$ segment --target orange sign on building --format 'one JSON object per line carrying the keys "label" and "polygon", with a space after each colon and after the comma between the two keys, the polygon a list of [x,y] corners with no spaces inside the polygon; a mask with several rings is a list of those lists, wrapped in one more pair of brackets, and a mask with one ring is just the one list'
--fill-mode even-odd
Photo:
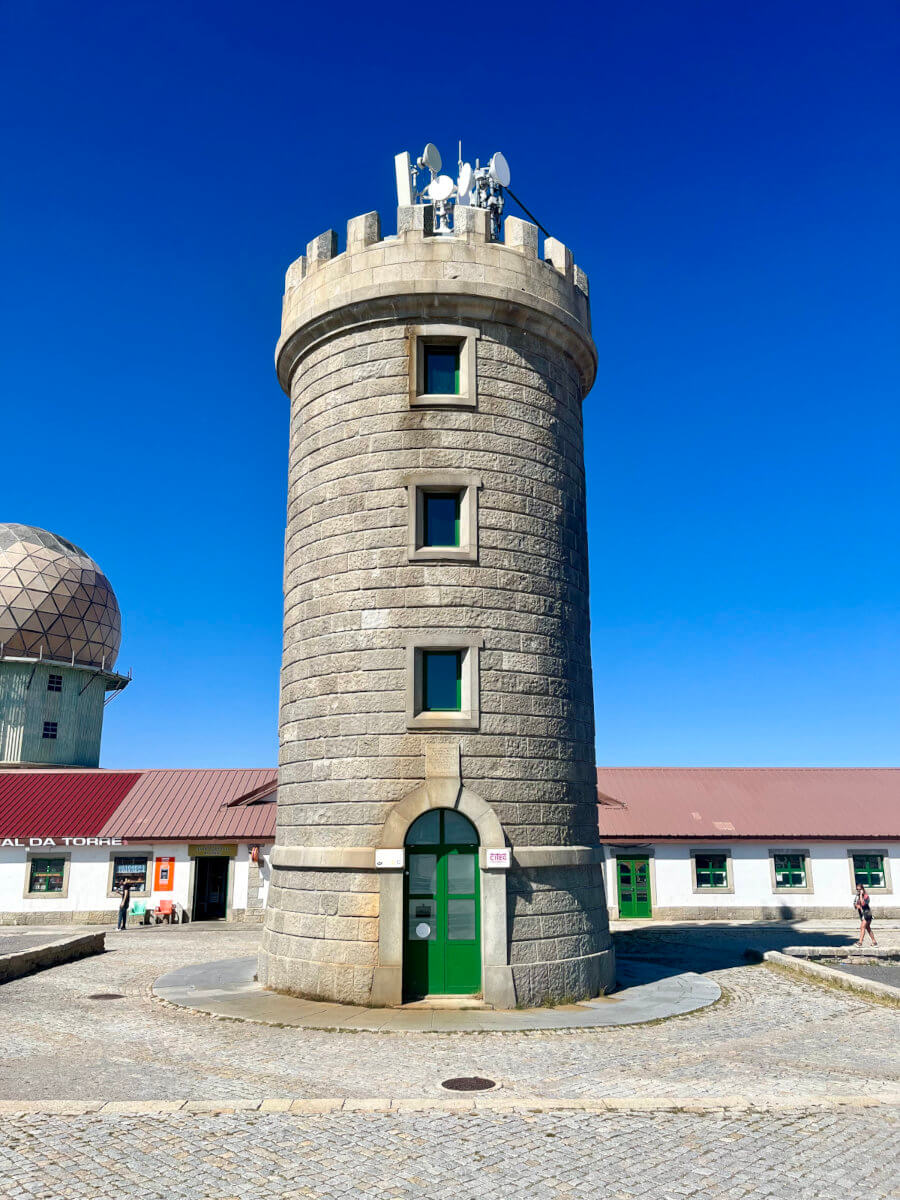
{"label": "orange sign on building", "polygon": [[157,857],[155,860],[154,891],[168,891],[173,890],[174,864],[174,857]]}

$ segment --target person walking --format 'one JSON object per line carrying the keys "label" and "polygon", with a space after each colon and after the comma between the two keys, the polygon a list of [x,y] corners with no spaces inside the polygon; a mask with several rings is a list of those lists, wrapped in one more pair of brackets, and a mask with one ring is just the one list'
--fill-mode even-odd
{"label": "person walking", "polygon": [[125,930],[128,908],[130,903],[132,882],[130,878],[125,878],[117,890],[121,895],[121,899],[118,911],[118,915],[117,930]]}
{"label": "person walking", "polygon": [[867,931],[873,945],[878,945],[871,929],[872,914],[870,906],[870,898],[863,884],[857,884],[854,905],[860,920],[860,930],[858,946],[862,948]]}

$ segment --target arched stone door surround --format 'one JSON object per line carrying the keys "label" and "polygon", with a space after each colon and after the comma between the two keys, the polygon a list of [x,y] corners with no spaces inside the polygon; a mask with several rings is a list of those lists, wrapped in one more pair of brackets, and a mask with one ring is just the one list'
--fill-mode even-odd
{"label": "arched stone door surround", "polygon": [[[480,879],[482,902],[482,976],[484,1002],[498,1008],[512,1008],[516,1004],[512,972],[508,960],[506,871],[485,869],[484,848],[499,848],[506,845],[502,827],[494,811],[479,795],[452,779],[434,779],[419,787],[398,802],[385,823],[379,849],[403,849],[408,828],[424,812],[438,808],[455,809],[470,820],[478,832],[480,847]],[[372,994],[373,1006],[393,1006],[402,1003],[404,927],[403,896],[403,870],[398,868],[379,871],[379,942]]]}

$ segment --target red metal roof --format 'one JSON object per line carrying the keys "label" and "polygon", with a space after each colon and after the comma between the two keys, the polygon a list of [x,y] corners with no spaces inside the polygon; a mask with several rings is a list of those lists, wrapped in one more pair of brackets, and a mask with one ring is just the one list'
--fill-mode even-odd
{"label": "red metal roof", "polygon": [[103,836],[120,837],[128,840],[255,838],[270,840],[274,838],[276,805],[272,803],[249,804],[237,807],[225,807],[231,802],[277,779],[276,768],[250,769],[157,769],[144,771],[120,808],[108,818],[102,830]]}
{"label": "red metal roof", "polygon": [[847,840],[900,837],[900,769],[738,768],[597,768],[600,840],[644,840],[656,838],[719,839],[754,838],[837,838]]}
{"label": "red metal roof", "polygon": [[103,827],[141,776],[139,772],[16,769],[0,772],[0,838],[50,837],[54,838],[99,836]]}

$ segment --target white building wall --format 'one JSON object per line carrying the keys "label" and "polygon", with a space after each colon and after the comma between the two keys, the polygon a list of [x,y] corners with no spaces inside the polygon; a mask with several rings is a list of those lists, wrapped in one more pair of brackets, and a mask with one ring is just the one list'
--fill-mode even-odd
{"label": "white building wall", "polygon": [[[171,900],[190,914],[192,906],[193,866],[186,842],[130,843],[126,846],[67,846],[59,839],[60,845],[0,847],[0,924],[89,922],[94,923],[115,923],[120,897],[107,895],[110,861],[113,856],[147,856],[150,894],[133,896],[133,900],[155,907],[163,900]],[[24,894],[29,871],[28,862],[31,856],[55,857],[66,854],[70,856],[67,896],[50,893],[41,897],[26,898]],[[233,861],[233,878],[228,900],[228,910],[246,910],[248,897],[249,847],[239,843],[237,856]],[[168,891],[153,891],[156,857],[174,859],[173,889]],[[266,866],[265,879],[270,874]]]}
{"label": "white building wall", "polygon": [[[605,846],[607,890],[612,917],[618,917],[618,893],[615,857],[649,855],[652,911],[656,919],[773,918],[796,915],[853,918],[853,890],[849,853],[885,853],[888,889],[872,893],[873,912],[900,916],[900,905],[895,890],[900,878],[890,869],[900,854],[900,842],[880,841],[836,842],[784,841],[717,843],[699,840],[691,843],[656,843],[632,848]],[[732,893],[721,890],[694,891],[691,850],[707,850],[730,855]],[[805,851],[809,854],[807,883],[812,885],[811,892],[773,889],[769,850],[792,852]]]}

